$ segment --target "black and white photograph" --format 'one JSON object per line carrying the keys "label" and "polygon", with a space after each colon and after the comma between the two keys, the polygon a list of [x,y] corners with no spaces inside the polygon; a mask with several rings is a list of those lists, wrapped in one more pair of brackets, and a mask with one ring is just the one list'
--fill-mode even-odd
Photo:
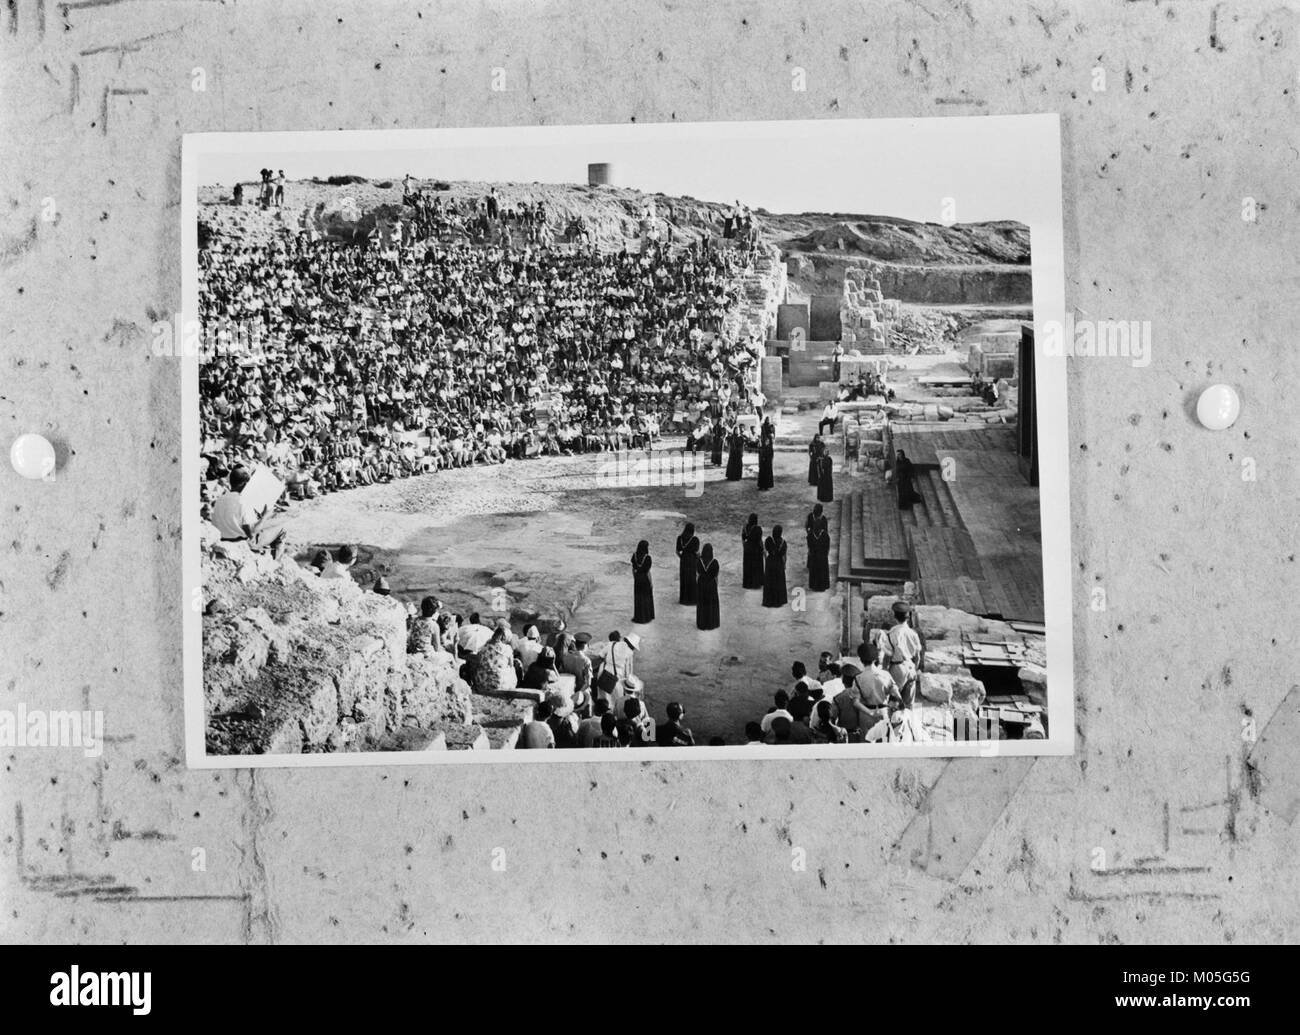
{"label": "black and white photograph", "polygon": [[199,566],[189,723],[203,764],[565,758],[589,748],[621,761],[686,747],[698,756],[1068,753],[1071,742],[1068,626],[1050,627],[1046,573],[1065,576],[1061,535],[1043,520],[1068,508],[1056,466],[1064,411],[1049,404],[1055,370],[1035,363],[1035,322],[1061,286],[1048,284],[1060,244],[1054,118],[604,127],[385,134],[215,134],[185,141],[194,307],[180,324],[154,327],[159,353],[182,354],[198,431],[187,484],[196,504],[185,529]]}
{"label": "black and white photograph", "polygon": [[[6,0],[0,17],[0,585],[0,946],[14,1031],[144,1018],[184,1027],[218,990],[246,1025],[376,1023],[375,995],[448,987],[476,1006],[485,980],[508,974],[497,1012],[606,992],[612,1018],[649,985],[606,973],[618,955],[750,945],[793,956],[847,946],[888,1016],[909,1011],[888,966],[906,958],[928,1022],[970,1024],[976,1008],[1024,1018],[1234,1014],[1278,1004],[1300,927],[1300,622],[1297,294],[1300,10],[1273,0],[473,0]],[[521,948],[588,945],[605,969],[516,979]],[[705,1020],[744,1009],[690,972],[650,993]],[[826,1000],[808,979],[799,994],[760,995],[769,1027]]]}

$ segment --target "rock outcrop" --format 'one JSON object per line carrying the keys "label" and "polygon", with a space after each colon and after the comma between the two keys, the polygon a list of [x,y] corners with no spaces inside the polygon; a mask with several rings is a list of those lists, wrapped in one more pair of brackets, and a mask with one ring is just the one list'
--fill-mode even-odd
{"label": "rock outcrop", "polygon": [[[1005,689],[990,689],[963,660],[962,639],[965,635],[1020,645],[1022,664],[1015,672],[1019,690],[1028,704],[1045,711],[1035,714],[1023,735],[1027,740],[1045,736],[1044,715],[1048,704],[1044,637],[1015,630],[1008,623],[940,605],[913,604],[913,611],[926,643],[923,669],[918,678],[918,704],[933,739],[987,739],[998,736],[996,712],[981,714],[986,705],[1020,710],[1020,706],[1002,702],[1013,701]],[[871,595],[866,600],[864,619],[873,629],[892,621],[892,605],[901,598],[895,595]],[[994,679],[987,667],[980,670],[981,676]],[[948,737],[937,735],[947,729]]]}
{"label": "rock outcrop", "polygon": [[217,543],[203,547],[203,663],[207,748],[211,754],[268,754],[378,750],[412,746],[419,739],[425,749],[451,745],[474,719],[469,687],[458,676],[459,663],[451,654],[407,655],[405,609],[391,598],[365,592],[351,579],[324,579],[286,558],[279,560],[252,551],[243,543]]}

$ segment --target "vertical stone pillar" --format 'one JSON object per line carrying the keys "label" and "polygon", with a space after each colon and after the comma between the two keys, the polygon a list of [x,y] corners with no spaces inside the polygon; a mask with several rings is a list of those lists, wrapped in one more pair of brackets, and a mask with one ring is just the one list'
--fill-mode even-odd
{"label": "vertical stone pillar", "polygon": [[783,391],[782,360],[780,356],[765,356],[761,361],[761,377],[760,386],[762,391],[770,402],[780,398]]}

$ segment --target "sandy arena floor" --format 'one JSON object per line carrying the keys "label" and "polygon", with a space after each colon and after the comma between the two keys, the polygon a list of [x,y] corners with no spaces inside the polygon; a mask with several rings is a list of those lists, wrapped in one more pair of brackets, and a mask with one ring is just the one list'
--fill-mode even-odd
{"label": "sandy arena floor", "polygon": [[[807,454],[777,450],[775,489],[760,494],[755,487],[757,455],[747,454],[743,481],[727,483],[720,468],[704,467],[702,484],[692,472],[686,485],[613,485],[599,470],[605,455],[548,458],[446,472],[337,494],[293,506],[287,522],[293,541],[305,544],[358,543],[368,564],[387,575],[395,595],[414,600],[431,591],[458,610],[478,609],[485,617],[511,615],[517,630],[528,612],[547,616],[572,610],[570,628],[603,640],[611,630],[640,633],[643,641],[635,672],[645,680],[651,711],[660,718],[669,700],[681,701],[699,744],[714,736],[742,744],[744,723],[765,713],[776,690],[791,687],[790,666],[796,659],[814,667],[819,650],[833,648],[839,638],[841,591],[805,594],[805,608],[763,609],[760,592],[741,589],[741,529],[749,512],[757,512],[765,533],[780,522],[790,543],[786,575],[793,605],[806,581],[803,520],[815,502],[815,490],[806,483]],[[721,629],[703,633],[695,629],[694,608],[679,605],[675,538],[685,520],[693,520],[703,542],[712,542],[722,569],[720,583]],[[630,556],[640,538],[649,540],[654,563],[656,621],[633,626]],[[783,419],[780,431],[810,439],[817,416],[811,412]],[[676,455],[677,440],[669,440],[661,454]]]}

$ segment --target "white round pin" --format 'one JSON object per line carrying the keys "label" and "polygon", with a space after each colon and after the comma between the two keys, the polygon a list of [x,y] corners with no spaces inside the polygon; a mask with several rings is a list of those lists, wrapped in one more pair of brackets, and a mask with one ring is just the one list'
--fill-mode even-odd
{"label": "white round pin", "polygon": [[1234,424],[1240,414],[1240,400],[1238,394],[1230,385],[1217,384],[1204,389],[1197,402],[1197,416],[1203,426],[1212,430],[1223,430]]}
{"label": "white round pin", "polygon": [[10,456],[12,466],[22,477],[34,480],[46,478],[53,474],[56,464],[56,454],[53,446],[44,436],[34,433],[26,433],[15,439],[11,447]]}

